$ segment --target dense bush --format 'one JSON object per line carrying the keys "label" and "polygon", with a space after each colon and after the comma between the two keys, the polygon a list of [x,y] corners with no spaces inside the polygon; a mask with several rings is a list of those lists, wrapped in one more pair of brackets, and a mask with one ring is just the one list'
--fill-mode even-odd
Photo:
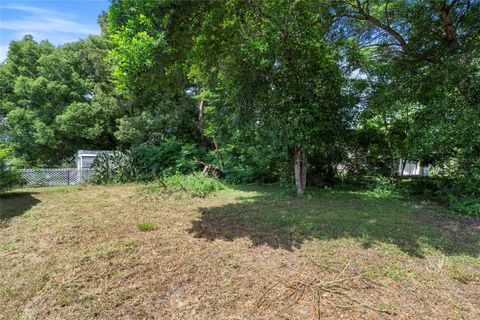
{"label": "dense bush", "polygon": [[451,208],[462,213],[474,216],[480,216],[480,191],[478,187],[479,184],[475,182],[473,178],[468,180],[457,177],[456,178],[441,176],[435,176],[431,177],[423,177],[399,179],[396,183],[395,187],[398,192],[409,195],[427,197],[446,204]]}
{"label": "dense bush", "polygon": [[[194,160],[199,157],[207,163],[220,167],[217,155],[214,150],[202,155],[197,146],[190,144],[183,145],[175,140],[168,140],[159,146],[144,144],[140,145],[122,153],[117,152],[112,155],[106,154],[100,154],[95,160],[92,167],[94,171],[92,182],[97,184],[112,183],[141,182],[148,182],[163,177],[175,175],[178,173],[186,175],[203,170],[203,166]],[[242,156],[227,151],[223,153],[223,177],[228,183],[237,184],[268,182],[277,181],[275,176],[269,171],[267,166],[260,165],[251,159],[246,159]]]}
{"label": "dense bush", "polygon": [[184,175],[178,174],[166,177],[163,181],[168,188],[173,189],[181,189],[193,196],[204,197],[211,193],[225,189],[225,185],[216,179],[210,177],[206,177],[200,173],[194,173],[189,175]]}
{"label": "dense bush", "polygon": [[456,177],[442,176],[420,177],[403,177],[389,178],[376,175],[368,175],[364,176],[352,175],[348,175],[343,177],[339,186],[348,189],[356,189],[369,190],[378,194],[393,193],[409,196],[414,196],[431,199],[446,204],[451,208],[461,213],[480,217],[480,182],[473,177],[468,179]]}
{"label": "dense bush", "polygon": [[[224,178],[228,183],[237,184],[255,183],[264,182],[270,182],[275,181],[276,178],[272,169],[269,165],[269,159],[257,153],[259,152],[253,148],[242,147],[230,144],[224,146],[221,151],[223,160]],[[205,155],[207,162],[219,165],[218,156],[214,150]]]}
{"label": "dense bush", "polygon": [[20,172],[13,171],[8,169],[6,165],[5,161],[0,158],[0,193],[3,193],[11,189],[16,187],[20,187],[26,184],[26,182]]}
{"label": "dense bush", "polygon": [[192,160],[199,154],[198,148],[192,144],[185,144],[175,139],[167,139],[161,145],[157,146],[146,144],[142,144],[122,153],[116,152],[112,155],[104,153],[99,155],[95,160],[93,164],[94,174],[92,180],[96,184],[109,183],[142,182],[152,181],[160,177],[172,175],[177,173],[188,174],[200,169],[200,165]]}
{"label": "dense bush", "polygon": [[133,164],[132,159],[129,152],[125,153],[115,152],[113,154],[101,153],[96,157],[92,165],[94,172],[91,179],[92,182],[97,184],[114,183],[123,183],[136,181],[138,176],[138,170]]}
{"label": "dense bush", "polygon": [[138,171],[140,179],[146,181],[161,175],[170,175],[179,172],[185,174],[191,173],[196,170],[200,169],[199,165],[193,161],[194,158],[199,156],[199,151],[197,146],[193,144],[186,144],[176,139],[167,139],[158,146],[143,144],[132,148],[130,155],[133,164]]}
{"label": "dense bush", "polygon": [[[186,175],[202,170],[203,166],[194,160],[201,157],[207,163],[220,167],[218,156],[215,150],[203,154],[195,144],[186,144],[176,139],[167,139],[159,145],[143,144],[136,146],[125,152],[111,155],[103,154],[98,156],[93,165],[95,172],[92,181],[97,184],[102,183],[145,182],[152,181],[158,178],[175,175],[179,173]],[[235,184],[261,182],[272,182],[276,179],[265,163],[261,163],[261,158],[255,158],[240,152],[235,148],[226,147],[222,150],[224,177],[227,182]]]}
{"label": "dense bush", "polygon": [[165,177],[157,180],[146,188],[147,191],[154,192],[159,192],[171,193],[184,192],[195,197],[204,197],[211,193],[226,189],[225,185],[215,178],[207,177],[200,173],[194,173],[187,175],[177,173],[177,174]]}

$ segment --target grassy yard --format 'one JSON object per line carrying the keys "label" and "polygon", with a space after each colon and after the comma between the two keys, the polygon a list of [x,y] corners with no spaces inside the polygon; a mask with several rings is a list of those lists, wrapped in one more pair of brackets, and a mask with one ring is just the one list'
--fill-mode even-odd
{"label": "grassy yard", "polygon": [[165,195],[141,185],[121,185],[31,190],[8,194],[0,199],[0,318],[5,319],[272,319],[399,319],[480,319],[480,221],[455,214],[432,203],[415,202],[389,195],[322,190],[309,190],[308,195],[300,199],[272,187],[240,187],[203,198],[192,198],[183,194]]}

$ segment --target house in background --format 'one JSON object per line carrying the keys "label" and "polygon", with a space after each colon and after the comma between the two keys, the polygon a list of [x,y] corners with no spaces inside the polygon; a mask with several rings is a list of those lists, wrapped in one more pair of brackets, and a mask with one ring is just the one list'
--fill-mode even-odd
{"label": "house in background", "polygon": [[398,174],[401,176],[428,176],[429,172],[429,168],[428,166],[424,166],[418,161],[416,161],[400,159]]}
{"label": "house in background", "polygon": [[112,151],[90,150],[78,150],[77,154],[76,155],[76,165],[78,170],[85,169],[91,169],[93,161],[94,161],[97,156],[101,153],[105,153],[113,156],[114,152]]}
{"label": "house in background", "polygon": [[8,129],[7,118],[0,115],[0,142],[6,142],[8,139],[7,133],[6,133]]}

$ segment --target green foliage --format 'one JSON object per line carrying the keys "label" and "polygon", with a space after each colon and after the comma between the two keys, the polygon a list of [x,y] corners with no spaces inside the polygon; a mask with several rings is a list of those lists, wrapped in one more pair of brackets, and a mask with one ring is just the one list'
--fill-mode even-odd
{"label": "green foliage", "polygon": [[428,196],[432,194],[434,198],[449,205],[453,209],[461,213],[470,215],[480,217],[480,176],[474,176],[466,178],[460,176],[452,177],[439,176],[435,177],[432,177],[428,184],[423,187],[422,194]]}
{"label": "green foliage", "polygon": [[134,165],[131,157],[129,153],[114,152],[113,154],[101,153],[97,156],[92,164],[93,176],[92,174],[91,181],[96,184],[117,183],[123,183],[137,181],[138,171]]}
{"label": "green foliage", "polygon": [[132,148],[124,153],[116,152],[112,154],[102,153],[97,156],[93,163],[92,168],[94,171],[92,181],[97,184],[110,183],[123,183],[128,182],[151,181],[159,177],[170,175],[177,173],[187,174],[199,169],[199,165],[192,160],[199,154],[198,148],[194,145],[190,144],[185,144],[175,139],[168,139],[158,146],[143,144]]}
{"label": "green foliage", "polygon": [[[358,118],[358,124],[362,133],[370,133],[371,140],[363,140],[360,145],[353,142],[351,146],[359,157],[368,159],[367,167],[375,167],[380,174],[392,175],[394,164],[399,158],[422,160],[424,164],[432,164],[436,166],[450,166],[453,161],[459,163],[455,175],[468,180],[472,175],[472,169],[478,173],[480,167],[477,156],[480,139],[477,121],[479,114],[479,58],[478,41],[480,33],[474,22],[480,11],[480,3],[468,1],[433,1],[425,3],[398,0],[387,3],[383,1],[333,2],[332,10],[340,17],[337,22],[344,29],[336,35],[342,43],[348,37],[348,45],[345,49],[352,52],[349,61],[365,76],[367,87],[363,109]],[[456,27],[446,33],[450,22]],[[368,45],[373,41],[375,46]]]}
{"label": "green foliage", "polygon": [[138,224],[138,229],[141,231],[151,231],[155,229],[156,228],[156,224],[147,222],[146,223],[142,223]]}
{"label": "green foliage", "polygon": [[121,144],[126,148],[145,143],[159,145],[164,139],[175,137],[185,141],[198,141],[199,134],[193,88],[196,86],[188,79],[186,62],[191,40],[191,32],[199,17],[195,18],[195,7],[204,5],[200,2],[182,1],[146,1],[141,4],[134,0],[117,1],[113,1],[108,13],[109,21],[108,27],[109,39],[112,46],[108,56],[113,63],[116,89],[120,95],[129,101],[128,115],[118,120],[118,130],[115,135]]}
{"label": "green foliage", "polygon": [[[233,184],[259,183],[264,182],[273,182],[278,180],[271,165],[271,158],[264,156],[261,149],[254,147],[254,141],[244,141],[245,138],[234,137],[230,139],[230,143],[224,145],[220,150],[223,161],[223,178],[226,182]],[[222,165],[219,161],[217,152],[214,149],[203,155],[201,155],[204,160],[219,167]]]}
{"label": "green foliage", "polygon": [[[113,1],[109,14],[112,49],[110,55],[115,62],[117,87],[135,103],[135,112],[131,117],[120,120],[119,140],[131,143],[137,141],[157,144],[177,130],[177,138],[181,133],[177,120],[181,118],[194,125],[197,120],[187,114],[179,115],[178,109],[191,110],[192,102],[203,99],[206,104],[204,122],[194,126],[192,138],[198,138],[198,128],[212,141],[216,141],[225,155],[225,174],[228,180],[239,182],[256,181],[273,177],[289,177],[292,171],[291,160],[292,150],[299,145],[309,153],[313,170],[319,174],[338,158],[336,149],[345,132],[345,110],[350,106],[341,89],[345,79],[340,71],[337,47],[325,40],[329,16],[318,1],[283,3],[275,1],[262,2],[260,12],[241,1],[231,1],[226,3],[162,1],[136,5],[136,1]],[[235,153],[247,159],[238,161],[228,154],[231,145],[235,145]],[[167,117],[168,125],[162,124]]]}
{"label": "green foliage", "polygon": [[[121,155],[99,157],[97,164],[96,183],[146,181],[179,173],[188,174],[202,169],[193,159],[198,158],[218,167],[227,181],[232,183],[279,182],[292,184],[294,155],[305,155],[308,184],[325,186],[337,183],[336,168],[339,163],[345,164],[349,173],[342,183],[367,188],[380,195],[395,192],[435,197],[464,212],[476,212],[480,177],[480,131],[477,126],[480,115],[480,60],[478,19],[480,8],[479,1],[381,1],[275,1],[183,1],[167,0],[159,1],[113,0],[107,13],[101,17],[102,34],[56,48],[47,41],[35,42],[31,36],[11,43],[6,63],[0,64],[0,138],[10,150],[15,163],[30,165],[60,165],[78,149],[114,149],[129,150]],[[396,179],[399,159],[417,160],[432,167],[439,177],[427,180]]]}
{"label": "green foliage", "polygon": [[6,141],[16,159],[30,166],[54,166],[60,164],[65,158],[70,157],[79,149],[111,149],[115,144],[114,135],[116,118],[122,115],[118,99],[112,94],[113,88],[110,82],[111,74],[110,66],[105,62],[108,49],[104,38],[95,36],[56,48],[47,42],[36,43],[30,35],[19,41],[13,41],[10,45],[6,62],[0,65],[0,117],[6,116],[8,126],[6,133],[8,137]]}
{"label": "green foliage", "polygon": [[451,208],[461,213],[462,213],[473,216],[480,217],[480,197],[474,198],[467,197],[463,196],[464,197],[460,197],[454,198],[454,201],[452,201]]}
{"label": "green foliage", "polygon": [[226,189],[225,185],[215,178],[207,177],[200,173],[194,173],[187,175],[178,173],[173,175],[167,176],[153,183],[153,184],[146,188],[146,191],[154,192],[158,191],[166,193],[170,193],[185,192],[191,196],[196,197],[205,197],[212,193]]}
{"label": "green foliage", "polygon": [[151,180],[158,176],[172,174],[178,172],[186,174],[199,169],[198,164],[192,161],[192,160],[199,155],[198,148],[192,144],[185,144],[178,140],[171,138],[173,139],[167,139],[157,146],[147,144],[143,144],[132,148],[130,155],[135,166],[138,170],[140,174],[144,176],[144,180]]}
{"label": "green foliage", "polygon": [[13,170],[10,170],[7,166],[4,160],[0,157],[0,194],[17,187],[20,187],[26,184],[26,182],[21,173]]}
{"label": "green foliage", "polygon": [[11,159],[11,148],[7,147],[6,144],[0,142],[0,159],[7,161],[10,157]]}
{"label": "green foliage", "polygon": [[251,163],[244,161],[238,159],[233,157],[226,157],[225,166],[224,168],[225,172],[225,181],[232,184],[260,183],[267,182],[271,182],[276,180],[272,173],[265,167],[263,167],[252,161]]}
{"label": "green foliage", "polygon": [[462,178],[454,177],[437,176],[427,177],[415,177],[391,178],[378,175],[350,175],[343,176],[338,187],[349,189],[357,189],[365,191],[369,191],[380,196],[395,195],[411,197],[412,196],[440,202],[460,213],[475,216],[480,216],[479,210],[480,206],[480,181],[471,179],[468,181]]}

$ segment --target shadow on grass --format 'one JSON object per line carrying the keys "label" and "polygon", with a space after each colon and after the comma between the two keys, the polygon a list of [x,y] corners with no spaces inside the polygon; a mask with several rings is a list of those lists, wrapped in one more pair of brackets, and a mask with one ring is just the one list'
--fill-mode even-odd
{"label": "shadow on grass", "polygon": [[[467,224],[463,223],[459,216],[443,214],[427,208],[423,208],[401,198],[390,196],[379,197],[363,193],[354,193],[343,191],[330,191],[311,190],[309,195],[302,198],[297,198],[277,191],[273,188],[261,188],[252,196],[239,198],[238,202],[216,207],[200,208],[201,216],[195,221],[189,231],[196,237],[211,240],[220,239],[232,241],[238,238],[249,238],[255,246],[266,245],[287,250],[298,248],[307,240],[318,239],[323,240],[349,238],[356,239],[365,249],[376,243],[392,244],[411,256],[422,257],[425,249],[429,247],[448,255],[463,254],[478,257],[480,253],[480,229],[472,228],[469,224],[476,223],[480,226],[479,221],[474,219]],[[248,190],[239,188],[241,192]]]}
{"label": "shadow on grass", "polygon": [[31,208],[40,202],[40,200],[36,199],[31,192],[17,192],[15,193],[9,193],[0,195],[0,227],[5,225],[11,218],[22,215],[26,212]]}

